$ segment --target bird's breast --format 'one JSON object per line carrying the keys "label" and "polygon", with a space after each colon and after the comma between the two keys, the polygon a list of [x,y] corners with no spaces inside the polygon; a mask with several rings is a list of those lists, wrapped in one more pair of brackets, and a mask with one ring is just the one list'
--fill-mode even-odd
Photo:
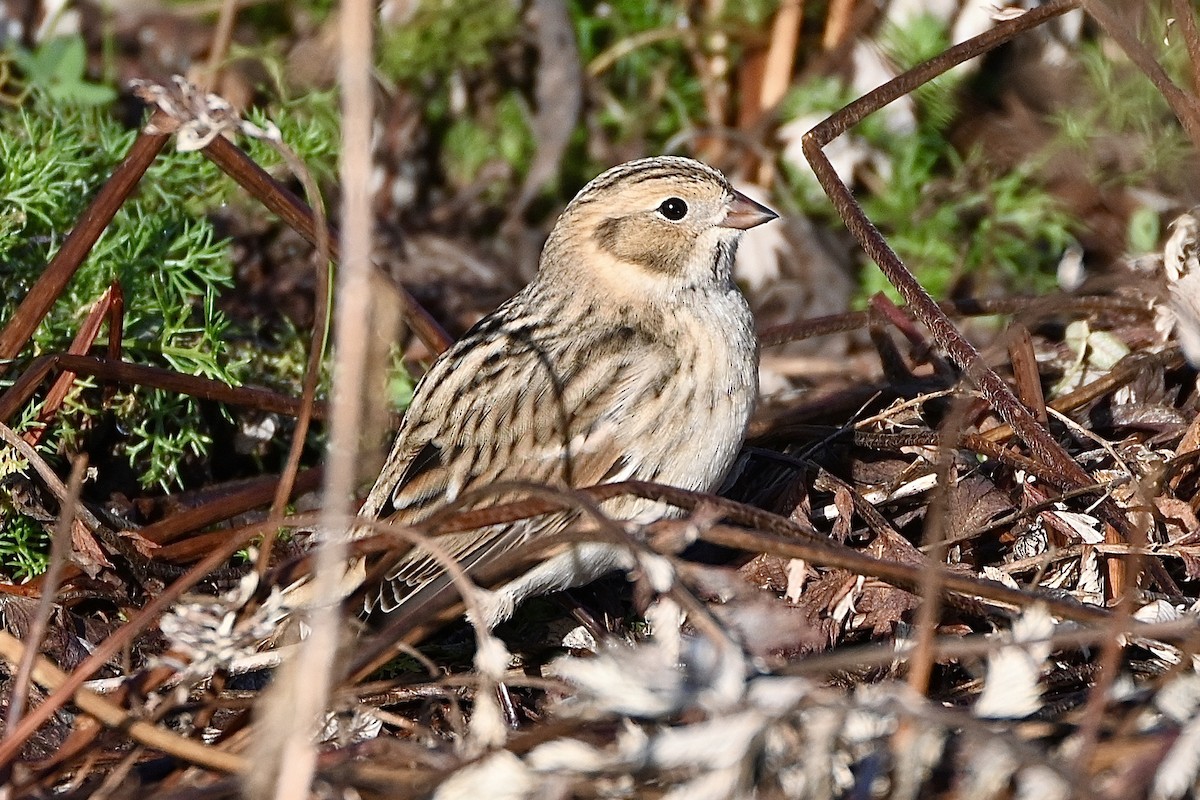
{"label": "bird's breast", "polygon": [[733,289],[679,309],[662,323],[672,354],[673,368],[653,401],[658,413],[648,415],[647,425],[621,431],[630,460],[627,477],[648,480],[691,490],[708,491],[716,488],[730,468],[740,448],[757,395],[757,343],[749,310],[741,294]]}

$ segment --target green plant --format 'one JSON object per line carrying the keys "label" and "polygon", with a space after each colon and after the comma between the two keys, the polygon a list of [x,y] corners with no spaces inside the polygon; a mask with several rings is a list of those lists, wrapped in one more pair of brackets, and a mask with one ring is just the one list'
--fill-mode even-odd
{"label": "green plant", "polygon": [[[606,4],[605,14],[595,14],[590,3],[572,0],[569,7],[579,45],[580,57],[586,66],[618,43],[629,48],[597,77],[595,86],[601,97],[592,134],[602,133],[605,139],[618,143],[640,138],[648,140],[646,151],[656,153],[669,138],[705,122],[703,86],[694,69],[685,38],[694,33],[695,21],[689,18],[684,4],[630,0],[617,0]],[[596,165],[584,163],[583,168],[594,172]]]}
{"label": "green plant", "polygon": [[[917,128],[907,135],[888,129],[884,115],[874,114],[853,130],[857,146],[872,153],[876,171],[858,197],[865,212],[912,272],[934,296],[944,296],[961,277],[971,275],[1022,287],[1022,291],[1050,289],[1054,282],[1053,267],[1072,238],[1073,222],[1058,203],[1037,181],[1037,160],[999,174],[979,151],[957,152],[947,139],[947,131],[958,113],[957,92],[964,77],[962,72],[946,74],[912,93]],[[921,15],[904,28],[887,28],[880,37],[886,51],[899,68],[910,66],[943,51],[949,42],[943,22]],[[851,99],[842,83],[833,79],[819,79],[791,94],[783,105],[784,118],[834,111]],[[794,171],[788,175],[797,204],[809,213],[829,215],[828,203],[810,175]],[[859,302],[879,291],[898,297],[880,270],[872,266],[862,270]]]}
{"label": "green plant", "polygon": [[516,4],[491,0],[425,0],[416,4],[410,18],[387,29],[381,38],[379,66],[385,74],[399,81],[439,82],[458,70],[480,68],[490,63],[496,47],[517,34],[519,21]]}
{"label": "green plant", "polygon": [[[441,153],[442,170],[451,186],[465,187],[475,182],[485,166],[499,157],[512,167],[517,175],[523,174],[533,155],[535,146],[518,93],[510,91],[492,108],[473,116],[464,116],[453,121],[443,134]],[[504,186],[492,183],[484,199],[497,203],[502,202]]]}
{"label": "green plant", "polygon": [[[488,0],[429,0],[417,4],[408,20],[386,27],[381,36],[379,67],[383,75],[421,97],[424,122],[437,149],[437,160],[449,185],[457,190],[477,183],[487,165],[502,161],[512,169],[488,179],[482,193],[484,201],[500,206],[528,165],[536,147],[527,120],[529,112],[519,89],[494,85],[498,60],[520,40],[518,5]],[[471,92],[478,92],[487,100],[477,103]]]}
{"label": "green plant", "polygon": [[[307,92],[301,96],[291,97],[286,94],[286,84],[279,65],[269,66],[275,75],[274,89],[283,98],[268,109],[253,108],[246,115],[248,120],[262,127],[269,121],[277,125],[283,140],[312,173],[315,180],[322,185],[336,178],[338,147],[340,139],[340,112],[337,92],[333,90]],[[241,143],[255,162],[285,181],[291,177],[283,167],[283,160],[277,151],[264,140],[248,139]]]}
{"label": "green plant", "polygon": [[0,570],[6,580],[17,583],[24,582],[44,572],[48,565],[48,556],[50,545],[50,537],[41,523],[26,515],[14,512],[0,512],[4,519],[4,524],[0,526]]}
{"label": "green plant", "polygon": [[110,86],[91,82],[86,79],[87,63],[87,50],[82,37],[77,35],[53,38],[40,44],[36,50],[30,51],[18,46],[12,46],[12,58],[23,74],[26,90],[45,95],[50,101],[87,106],[97,106],[106,105],[116,99],[116,91]]}
{"label": "green plant", "polygon": [[[1160,92],[1131,62],[1118,56],[1102,41],[1085,41],[1080,45],[1078,60],[1084,71],[1083,91],[1090,98],[1050,114],[1058,134],[1058,146],[1085,156],[1088,180],[1107,188],[1153,184],[1187,195],[1190,186],[1176,185],[1188,180],[1189,171],[1179,168],[1193,156],[1192,144]],[[1190,86],[1190,67],[1179,24],[1167,25],[1165,4],[1148,6],[1146,30],[1171,31],[1167,42],[1156,36],[1141,37],[1176,86]]]}
{"label": "green plant", "polygon": [[[115,279],[122,286],[126,302],[122,346],[125,359],[237,384],[247,380],[264,383],[272,362],[258,360],[243,351],[232,359],[228,345],[234,333],[216,303],[219,291],[232,285],[232,265],[226,243],[219,239],[205,214],[234,188],[210,163],[194,154],[169,151],[162,154],[120,211],[34,335],[33,343],[9,370],[9,378],[36,355],[65,350],[92,305]],[[127,150],[134,136],[97,108],[39,105],[0,117],[0,256],[7,274],[0,293],[0,324],[6,323],[29,286],[56,251],[88,199]],[[143,485],[169,487],[181,484],[181,464],[205,457],[212,435],[196,400],[157,390],[123,389],[107,404],[121,434],[112,444],[113,455],[126,457]],[[74,388],[40,446],[47,457],[72,446],[104,416],[99,394],[85,383]],[[38,407],[28,408],[21,425],[33,425]]]}
{"label": "green plant", "polygon": [[[1054,285],[1053,265],[1071,241],[1070,220],[1054,198],[1035,184],[1031,167],[996,176],[978,150],[962,158],[942,142],[925,142],[920,135],[908,139],[893,153],[892,170],[886,191],[873,193],[862,200],[864,211],[885,234],[891,246],[933,296],[942,297],[965,275],[987,274],[1027,291],[1045,291]],[[879,269],[865,270],[861,283],[864,298],[882,290],[897,297]]]}

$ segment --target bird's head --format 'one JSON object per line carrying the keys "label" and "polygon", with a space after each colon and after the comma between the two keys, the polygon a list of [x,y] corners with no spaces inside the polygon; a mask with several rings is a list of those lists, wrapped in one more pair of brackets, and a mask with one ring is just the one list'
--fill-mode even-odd
{"label": "bird's head", "polygon": [[610,169],[586,185],[569,204],[552,231],[543,254],[541,270],[544,279],[590,282],[595,279],[610,288],[655,293],[690,287],[728,286],[737,241],[743,231],[776,218],[776,213],[736,191],[722,173],[698,161],[680,157],[656,157],[629,162]]}

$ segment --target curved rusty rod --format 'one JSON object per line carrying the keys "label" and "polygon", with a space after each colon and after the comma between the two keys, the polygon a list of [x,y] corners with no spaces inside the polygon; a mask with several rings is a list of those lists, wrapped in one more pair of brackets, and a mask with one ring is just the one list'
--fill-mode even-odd
{"label": "curved rusty rod", "polygon": [[[804,135],[801,146],[823,188],[849,230],[905,300],[916,319],[926,326],[951,360],[977,385],[988,402],[1026,445],[1036,460],[1046,465],[1057,478],[1056,487],[1072,492],[1096,483],[1019,400],[1009,386],[984,361],[974,346],[962,335],[898,257],[852,197],[850,189],[840,180],[821,148],[869,114],[972,57],[1079,6],[1081,0],[1053,0],[951,48],[936,57],[900,75],[831,116]],[[1138,530],[1112,497],[1104,493],[1097,501],[1096,512],[1112,529],[1105,535],[1111,541],[1137,544],[1145,540],[1145,532]],[[1122,561],[1108,565],[1114,596],[1122,596],[1125,587],[1136,585],[1140,559],[1132,559],[1130,565]],[[1144,564],[1155,582],[1167,593],[1179,592],[1175,582],[1158,561]]]}
{"label": "curved rusty rod", "polygon": [[[855,201],[848,187],[841,182],[821,148],[877,109],[962,62],[1009,38],[1078,6],[1077,0],[1053,0],[948,50],[937,57],[901,75],[823,121],[803,136],[803,149],[821,185],[852,234],[904,298],[914,315],[927,327],[949,358],[973,380],[999,415],[1028,446],[1036,458],[1051,467],[1060,476],[1059,488],[1072,489],[1094,483],[1088,475],[1019,401],[1009,386],[985,363],[976,349],[958,330],[894,252]],[[1132,533],[1128,519],[1111,503],[1104,517],[1126,536]]]}
{"label": "curved rusty rod", "polygon": [[[276,181],[237,146],[223,137],[218,137],[201,152],[315,247],[317,243],[316,222],[311,208],[292,192]],[[398,287],[404,302],[406,320],[416,334],[433,353],[442,353],[453,341],[431,315],[402,287]],[[339,260],[337,232],[331,228],[329,234],[330,255],[335,262]]]}

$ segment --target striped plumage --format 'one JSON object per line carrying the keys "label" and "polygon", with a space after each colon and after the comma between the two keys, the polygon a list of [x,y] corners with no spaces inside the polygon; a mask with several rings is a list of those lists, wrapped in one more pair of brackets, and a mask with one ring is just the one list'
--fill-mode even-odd
{"label": "striped plumage", "polygon": [[[568,206],[548,238],[536,280],[476,325],[437,361],[419,384],[386,463],[360,514],[414,523],[463,494],[503,480],[576,487],[636,478],[694,490],[710,490],[723,478],[739,448],[757,389],[757,346],[749,310],[730,273],[740,230],[774,218],[771,212],[736,193],[720,173],[690,159],[663,157],[630,162],[596,177]],[[487,622],[493,625],[507,617],[524,597],[584,583],[625,563],[619,548],[595,545],[563,552],[498,592]],[[560,514],[488,529],[441,537],[437,540],[467,567],[529,539],[565,528],[571,517]],[[443,582],[439,566],[415,550],[400,562],[368,602],[390,612],[418,589]],[[618,498],[602,506],[615,519],[660,516],[666,509],[643,500]],[[507,499],[492,494],[489,504]]]}

